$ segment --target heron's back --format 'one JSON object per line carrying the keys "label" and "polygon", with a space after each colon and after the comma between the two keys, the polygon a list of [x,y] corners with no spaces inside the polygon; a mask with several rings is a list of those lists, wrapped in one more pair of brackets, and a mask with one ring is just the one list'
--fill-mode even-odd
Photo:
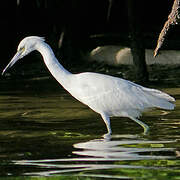
{"label": "heron's back", "polygon": [[119,78],[101,74],[93,73],[82,73],[76,75],[74,81],[73,80],[74,85],[73,86],[74,88],[70,90],[70,93],[76,98],[83,103],[89,106],[90,108],[99,113],[105,113],[110,116],[123,116],[127,117],[131,116],[134,117],[138,117],[141,113],[143,111],[147,109],[152,108],[173,109],[174,105],[172,102],[176,101],[169,95],[158,90],[147,88],[141,86],[126,80]]}

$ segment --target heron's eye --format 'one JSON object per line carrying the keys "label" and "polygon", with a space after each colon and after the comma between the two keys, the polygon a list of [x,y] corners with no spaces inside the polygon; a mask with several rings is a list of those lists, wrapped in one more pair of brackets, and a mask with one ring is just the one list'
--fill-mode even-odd
{"label": "heron's eye", "polygon": [[22,47],[18,50],[21,52],[23,52],[25,49],[25,47]]}

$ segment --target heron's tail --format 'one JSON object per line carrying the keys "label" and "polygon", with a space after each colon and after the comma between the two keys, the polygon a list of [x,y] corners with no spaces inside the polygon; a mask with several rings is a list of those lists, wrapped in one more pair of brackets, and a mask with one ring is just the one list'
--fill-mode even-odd
{"label": "heron's tail", "polygon": [[173,102],[175,102],[175,99],[169,95],[165,93],[155,89],[144,88],[143,91],[144,89],[144,95],[147,99],[149,102],[151,107],[155,107],[163,109],[171,110],[174,109],[175,105]]}

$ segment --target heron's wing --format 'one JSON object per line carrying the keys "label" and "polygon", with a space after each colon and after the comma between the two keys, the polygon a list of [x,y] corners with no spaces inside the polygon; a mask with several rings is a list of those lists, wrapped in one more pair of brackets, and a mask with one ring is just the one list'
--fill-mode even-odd
{"label": "heron's wing", "polygon": [[135,117],[139,116],[141,112],[148,108],[157,107],[167,109],[171,109],[174,107],[169,101],[174,100],[170,96],[157,90],[146,88],[126,80],[106,75],[94,73],[82,73],[76,75],[76,81],[74,80],[75,85],[73,85],[74,89],[70,93],[76,98],[97,112],[105,112],[110,115],[125,116],[131,116]]}

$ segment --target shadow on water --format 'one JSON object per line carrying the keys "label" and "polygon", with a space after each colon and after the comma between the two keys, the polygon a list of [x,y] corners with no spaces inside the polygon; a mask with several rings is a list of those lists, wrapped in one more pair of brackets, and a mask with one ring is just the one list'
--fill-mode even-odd
{"label": "shadow on water", "polygon": [[63,90],[56,87],[50,87],[54,90],[53,92],[42,88],[42,92],[37,89],[33,89],[34,84],[23,91],[20,88],[15,91],[13,89],[5,90],[8,87],[1,87],[0,98],[0,119],[1,123],[0,130],[0,178],[9,180],[14,179],[39,179],[50,179],[54,180],[59,179],[137,179],[153,179],[163,180],[180,179],[180,121],[180,113],[179,88],[167,88],[162,90],[175,96],[176,100],[176,109],[173,111],[164,111],[160,110],[144,113],[142,120],[150,126],[150,134],[145,136],[141,134],[143,131],[141,127],[130,120],[126,118],[113,118],[112,123],[113,135],[110,141],[102,139],[102,135],[106,132],[106,128],[100,116],[90,110],[85,106],[75,100]]}

